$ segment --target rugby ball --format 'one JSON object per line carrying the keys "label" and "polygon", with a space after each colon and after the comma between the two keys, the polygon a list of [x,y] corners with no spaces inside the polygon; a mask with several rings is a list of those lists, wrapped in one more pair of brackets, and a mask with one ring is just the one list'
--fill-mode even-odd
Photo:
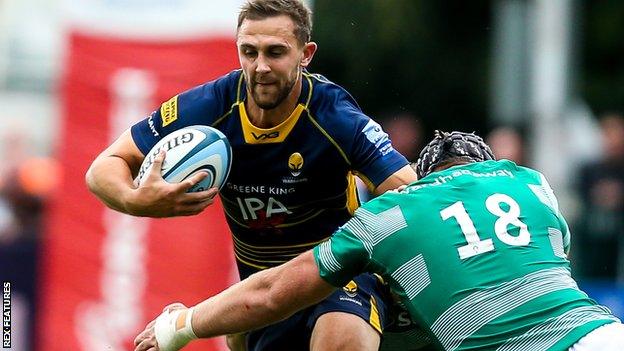
{"label": "rugby ball", "polygon": [[141,186],[152,169],[153,161],[162,149],[166,150],[166,154],[161,171],[163,178],[169,183],[178,183],[200,172],[206,172],[208,176],[188,190],[188,192],[198,192],[214,187],[221,188],[227,179],[231,167],[232,159],[231,147],[225,135],[217,129],[208,126],[194,125],[177,130],[162,138],[147,154],[141,166],[135,182],[137,186]]}

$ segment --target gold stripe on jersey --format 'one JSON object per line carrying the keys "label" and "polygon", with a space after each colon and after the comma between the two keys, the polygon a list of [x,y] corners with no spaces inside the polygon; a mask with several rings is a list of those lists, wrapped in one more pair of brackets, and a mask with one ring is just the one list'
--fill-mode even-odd
{"label": "gold stripe on jersey", "polygon": [[210,126],[215,127],[226,118],[231,115],[234,109],[239,103],[234,103],[233,105],[232,103],[230,110],[220,117],[215,120],[212,124],[212,125]]}
{"label": "gold stripe on jersey", "polygon": [[307,109],[311,100],[313,92],[313,84],[310,75],[306,73],[303,73],[303,78],[304,76],[307,80],[309,84],[308,85],[309,89],[308,90],[308,96],[304,107]]}
{"label": "gold stripe on jersey", "polygon": [[241,98],[241,90],[242,84],[244,81],[244,75],[242,72],[241,74],[238,81],[237,88],[237,93],[236,100],[231,106],[230,110],[218,118],[213,122],[211,126],[214,127],[220,123],[226,118],[231,115],[234,110],[235,107],[242,103]]}
{"label": "gold stripe on jersey", "polygon": [[238,255],[236,251],[234,252],[236,259],[240,262],[245,264],[245,265],[253,267],[261,270],[269,268],[268,266],[257,265],[247,261],[243,259]]}
{"label": "gold stripe on jersey", "polygon": [[376,188],[376,187],[370,179],[360,172],[354,171],[354,174],[360,178],[364,183],[367,187],[370,192],[373,193]]}
{"label": "gold stripe on jersey", "polygon": [[322,242],[327,241],[327,237],[317,241],[299,244],[293,245],[284,245],[262,246],[258,246],[252,245],[245,243],[233,234],[233,239],[248,248],[257,249],[259,252],[264,249],[289,249],[300,248],[308,246],[313,247]]}
{"label": "gold stripe on jersey", "polygon": [[379,315],[376,299],[371,294],[370,303],[371,309],[369,319],[369,324],[373,327],[381,334],[382,330]]}
{"label": "gold stripe on jersey", "polygon": [[[314,218],[318,216],[323,213],[326,209],[320,209],[316,211],[316,212],[309,216],[299,221],[291,222],[283,224],[272,225],[272,227],[277,228],[285,228],[290,227],[301,224]],[[226,210],[224,211],[226,215],[226,216],[236,223],[242,227],[246,228],[250,228],[250,226],[237,220],[237,218],[232,215]],[[314,210],[312,210],[308,212],[312,212]]]}
{"label": "gold stripe on jersey", "polygon": [[[260,258],[264,257],[268,255],[283,256],[295,256],[305,250],[307,246],[293,248],[265,249],[249,247],[243,242],[236,238],[234,238],[234,245],[240,249],[242,253],[243,252],[251,256],[255,256]],[[310,247],[315,247],[315,243],[308,246]]]}
{"label": "gold stripe on jersey", "polygon": [[277,257],[255,258],[250,256],[240,251],[235,250],[235,255],[243,261],[247,263],[253,264],[259,266],[274,266],[282,264],[291,260],[299,254],[289,257]]}
{"label": "gold stripe on jersey", "polygon": [[289,117],[277,126],[270,128],[259,128],[251,123],[245,109],[244,102],[238,105],[241,118],[242,129],[245,141],[248,144],[256,144],[279,143],[284,141],[296,124],[301,114],[305,109],[305,105],[298,104]]}
{"label": "gold stripe on jersey", "polygon": [[296,252],[287,254],[283,253],[275,253],[267,252],[260,254],[255,254],[247,249],[239,245],[235,244],[236,250],[239,253],[250,259],[263,261],[262,260],[274,259],[285,260],[289,260],[297,256],[301,253],[308,250],[303,251],[299,248]]}
{"label": "gold stripe on jersey", "polygon": [[254,262],[257,264],[264,264],[271,265],[280,264],[288,261],[297,256],[298,255],[295,255],[291,257],[285,258],[269,257],[259,258],[255,258],[250,256],[245,253],[238,250],[234,250],[236,254],[249,262]]}
{"label": "gold stripe on jersey", "polygon": [[347,201],[346,206],[350,214],[353,215],[355,211],[360,205],[357,191],[357,186],[355,177],[352,172],[349,172],[347,176],[348,183],[347,190]]}
{"label": "gold stripe on jersey", "polygon": [[[266,246],[262,247],[250,245],[244,243],[233,235],[234,243],[234,252],[236,257],[240,262],[252,267],[263,269],[284,263],[292,259],[302,253],[314,247],[318,244],[326,240],[326,239],[319,241],[296,245],[272,246]],[[278,248],[278,252],[274,250]]]}
{"label": "gold stripe on jersey", "polygon": [[[241,72],[238,82],[237,87],[237,91],[236,104],[242,103],[241,102],[241,90],[242,84],[244,81],[244,72]],[[239,70],[242,71],[242,70],[243,69]]]}
{"label": "gold stripe on jersey", "polygon": [[336,147],[340,154],[345,160],[350,167],[351,163],[346,154],[334,139],[320,126],[311,113],[311,111],[307,110],[305,111],[309,112],[307,114],[309,119],[312,123],[313,125],[317,127],[322,134]]}

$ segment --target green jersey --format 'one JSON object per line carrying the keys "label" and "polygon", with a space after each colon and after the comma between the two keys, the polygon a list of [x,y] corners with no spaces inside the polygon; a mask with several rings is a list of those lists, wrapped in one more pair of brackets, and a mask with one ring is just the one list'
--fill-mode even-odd
{"label": "green jersey", "polygon": [[327,241],[313,249],[322,279],[338,287],[344,286],[353,276],[366,271],[380,274],[416,320],[438,346],[446,350],[565,350],[596,327],[619,320],[606,308],[598,305],[579,289],[570,274],[569,262],[566,257],[570,239],[567,225],[559,211],[556,199],[543,174],[505,160],[474,163],[453,167],[430,175],[410,185],[401,192],[389,192],[363,205],[349,222],[343,226]]}

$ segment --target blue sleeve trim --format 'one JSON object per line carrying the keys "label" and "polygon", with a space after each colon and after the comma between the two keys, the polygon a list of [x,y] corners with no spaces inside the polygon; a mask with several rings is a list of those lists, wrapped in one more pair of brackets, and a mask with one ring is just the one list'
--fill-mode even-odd
{"label": "blue sleeve trim", "polygon": [[[405,166],[409,164],[406,158],[397,152],[394,152],[394,155],[392,155],[390,160],[385,159],[386,166],[377,172],[369,173],[365,170],[360,171],[363,175],[369,179],[372,184],[376,187],[383,183],[386,179]],[[375,166],[369,166],[368,169],[375,169]]]}

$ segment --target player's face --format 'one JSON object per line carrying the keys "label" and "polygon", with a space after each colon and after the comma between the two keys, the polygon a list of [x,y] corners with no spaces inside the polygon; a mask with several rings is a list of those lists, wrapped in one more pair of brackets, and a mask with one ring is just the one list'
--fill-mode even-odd
{"label": "player's face", "polygon": [[239,29],[237,39],[239,59],[246,80],[248,93],[259,107],[263,109],[273,109],[285,100],[292,91],[300,76],[301,69],[308,65],[316,48],[316,44],[312,43],[300,44],[295,36],[294,31],[295,26],[290,17],[284,15],[258,20],[244,20]]}

